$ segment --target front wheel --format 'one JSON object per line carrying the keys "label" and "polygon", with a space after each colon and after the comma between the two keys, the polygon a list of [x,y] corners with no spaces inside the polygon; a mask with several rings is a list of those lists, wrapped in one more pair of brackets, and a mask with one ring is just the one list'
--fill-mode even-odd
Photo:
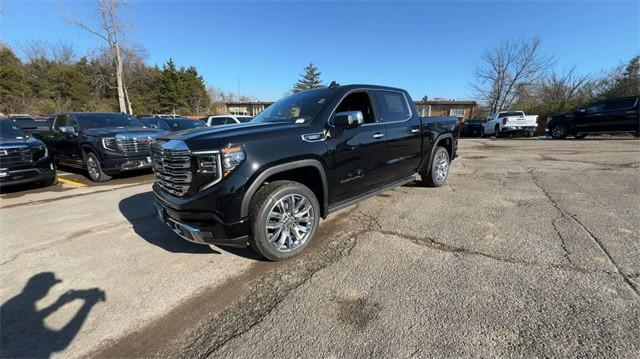
{"label": "front wheel", "polygon": [[551,129],[551,134],[552,138],[557,139],[563,139],[567,137],[568,135],[568,129],[567,125],[563,124],[558,124]]}
{"label": "front wheel", "polygon": [[429,187],[440,187],[445,183],[447,178],[450,165],[450,159],[448,151],[444,147],[438,146],[435,152],[434,157],[432,161],[431,167],[427,173],[421,174],[422,183]]}
{"label": "front wheel", "polygon": [[102,170],[101,165],[96,155],[92,152],[88,152],[85,157],[85,163],[87,171],[91,180],[95,182],[104,182],[110,180],[112,177],[108,175]]}
{"label": "front wheel", "polygon": [[252,234],[250,238],[250,245],[260,254],[271,261],[278,261],[290,258],[301,252],[314,238],[319,223],[320,213],[320,206],[314,193],[307,187],[300,183],[291,181],[275,181],[264,186],[256,194],[252,203],[251,219],[252,223]]}

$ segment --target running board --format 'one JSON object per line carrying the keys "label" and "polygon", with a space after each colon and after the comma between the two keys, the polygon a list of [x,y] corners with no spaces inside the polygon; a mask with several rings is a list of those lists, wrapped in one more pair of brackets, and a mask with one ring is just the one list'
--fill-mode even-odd
{"label": "running board", "polygon": [[329,207],[328,212],[330,214],[350,206],[379,194],[400,186],[416,181],[415,175],[394,182],[384,187],[365,193],[354,198],[343,201]]}

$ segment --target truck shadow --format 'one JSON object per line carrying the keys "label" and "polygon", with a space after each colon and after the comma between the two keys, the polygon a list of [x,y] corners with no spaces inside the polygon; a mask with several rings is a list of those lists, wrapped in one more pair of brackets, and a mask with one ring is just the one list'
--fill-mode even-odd
{"label": "truck shadow", "polygon": [[[37,302],[47,297],[51,288],[62,281],[51,272],[41,272],[30,278],[21,292],[2,304],[0,309],[1,335],[0,357],[23,358],[49,358],[53,353],[62,351],[71,343],[82,327],[90,311],[97,303],[106,301],[106,296],[104,291],[98,288],[93,288],[82,290],[70,290],[61,295],[54,303],[46,307],[36,306]],[[49,328],[45,323],[45,319],[67,304],[77,300],[83,301],[81,307],[76,310],[71,318],[59,329]]]}
{"label": "truck shadow", "polygon": [[183,253],[202,254],[221,253],[212,249],[208,246],[192,243],[185,240],[176,235],[170,228],[157,219],[155,210],[153,206],[154,200],[153,191],[139,193],[124,199],[119,202],[119,209],[123,216],[131,223],[135,233],[148,242],[172,253]]}
{"label": "truck shadow", "polygon": [[135,233],[149,243],[159,247],[169,252],[176,253],[205,254],[221,254],[222,250],[231,254],[254,260],[264,260],[249,248],[240,248],[224,247],[219,250],[213,249],[209,246],[192,243],[181,238],[157,218],[153,204],[155,199],[151,190],[147,192],[139,193],[121,200],[119,204],[119,209],[123,216],[131,223]]}

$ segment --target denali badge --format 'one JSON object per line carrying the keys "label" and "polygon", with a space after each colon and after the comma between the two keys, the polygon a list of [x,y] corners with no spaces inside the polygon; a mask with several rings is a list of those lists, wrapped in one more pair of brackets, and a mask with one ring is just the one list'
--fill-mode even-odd
{"label": "denali badge", "polygon": [[152,139],[149,137],[145,137],[147,138],[138,138],[138,144],[148,144],[152,143]]}

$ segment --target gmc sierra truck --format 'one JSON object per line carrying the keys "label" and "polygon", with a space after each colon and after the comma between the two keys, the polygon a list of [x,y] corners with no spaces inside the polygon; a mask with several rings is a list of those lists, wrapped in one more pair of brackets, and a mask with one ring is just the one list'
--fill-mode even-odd
{"label": "gmc sierra truck", "polygon": [[456,117],[420,118],[406,90],[380,86],[362,85],[339,86],[333,82],[330,86],[294,94],[277,101],[248,123],[177,132],[160,137],[152,146],[152,161],[156,178],[153,187],[158,217],[181,237],[194,243],[251,247],[269,260],[282,260],[300,253],[314,238],[320,218],[381,192],[414,181],[417,172],[425,185],[435,187],[443,185],[447,179],[450,163],[456,156],[458,136]]}
{"label": "gmc sierra truck", "polygon": [[506,135],[512,135],[516,133],[523,133],[528,137],[532,137],[537,127],[537,115],[527,115],[522,111],[504,111],[502,112],[494,113],[489,116],[481,129],[481,137],[486,137],[492,135],[497,138]]}
{"label": "gmc sierra truck", "polygon": [[97,182],[102,182],[110,180],[112,175],[131,170],[151,167],[150,144],[159,136],[169,131],[147,128],[137,119],[129,115],[120,113],[102,113],[76,112],[56,115],[49,135],[44,138],[53,151],[56,163],[72,167],[86,169],[91,180]]}

